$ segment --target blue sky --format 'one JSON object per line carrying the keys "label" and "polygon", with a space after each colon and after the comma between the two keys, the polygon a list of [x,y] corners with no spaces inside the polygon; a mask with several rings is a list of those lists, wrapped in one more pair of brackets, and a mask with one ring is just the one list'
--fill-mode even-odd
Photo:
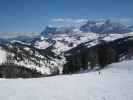
{"label": "blue sky", "polygon": [[108,19],[108,18],[112,19],[116,19],[120,20],[133,22],[132,20],[133,16],[133,0],[0,0],[0,32],[41,32],[44,28],[47,25],[56,22],[60,19],[71,19],[71,21],[75,19],[96,19],[94,20],[101,19]]}

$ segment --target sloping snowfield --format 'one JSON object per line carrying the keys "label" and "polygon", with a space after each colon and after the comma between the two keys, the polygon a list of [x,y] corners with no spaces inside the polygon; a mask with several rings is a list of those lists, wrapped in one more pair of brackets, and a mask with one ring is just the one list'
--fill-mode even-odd
{"label": "sloping snowfield", "polygon": [[123,62],[109,65],[108,68],[105,69],[100,72],[100,76],[98,72],[93,72],[81,74],[69,75],[63,75],[59,76],[51,77],[36,79],[9,79],[11,80],[5,79],[0,79],[0,100],[133,100],[133,61],[125,61]]}

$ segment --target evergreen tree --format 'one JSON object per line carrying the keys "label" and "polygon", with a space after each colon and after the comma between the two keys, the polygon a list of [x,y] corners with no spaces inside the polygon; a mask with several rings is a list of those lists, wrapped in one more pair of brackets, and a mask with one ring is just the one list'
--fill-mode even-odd
{"label": "evergreen tree", "polygon": [[106,43],[102,43],[98,48],[98,52],[97,50],[99,63],[101,65],[101,69],[102,68],[107,65],[113,62],[115,62],[119,59],[118,58],[115,51],[110,45]]}

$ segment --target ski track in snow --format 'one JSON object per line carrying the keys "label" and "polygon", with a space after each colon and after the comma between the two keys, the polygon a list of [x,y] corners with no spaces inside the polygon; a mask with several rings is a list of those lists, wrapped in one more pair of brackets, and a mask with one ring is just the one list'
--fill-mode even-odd
{"label": "ski track in snow", "polygon": [[100,71],[100,76],[97,71],[88,73],[81,74],[67,75],[63,75],[52,77],[41,78],[35,79],[0,79],[0,100],[132,100],[133,98],[133,61],[124,61],[122,62],[109,65],[108,67]]}

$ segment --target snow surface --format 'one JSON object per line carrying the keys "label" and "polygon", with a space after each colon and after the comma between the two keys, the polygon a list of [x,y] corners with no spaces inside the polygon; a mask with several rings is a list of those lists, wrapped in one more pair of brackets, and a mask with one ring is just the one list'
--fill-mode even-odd
{"label": "snow surface", "polygon": [[114,40],[126,37],[133,36],[133,32],[128,32],[130,33],[120,34],[109,34],[109,35],[104,37],[103,40],[108,41],[114,41]]}
{"label": "snow surface", "polygon": [[5,79],[0,79],[0,99],[3,100],[132,100],[133,96],[133,66],[133,61],[122,61],[124,62],[112,64],[103,70],[100,71],[100,75],[97,71],[81,74],[69,75],[63,75],[52,77],[33,79],[9,79],[11,80]]}
{"label": "snow surface", "polygon": [[50,44],[44,40],[45,41],[41,41],[37,42],[39,41],[36,42],[35,47],[39,49],[45,49],[50,46]]}
{"label": "snow surface", "polygon": [[[77,30],[73,32],[75,33],[66,34],[68,33],[57,34],[54,36],[53,34],[52,40],[57,42],[54,45],[54,49],[52,50],[54,53],[59,55],[60,54],[73,48],[82,43],[88,42],[89,41],[93,41],[86,46],[89,47],[90,47],[98,44],[99,42],[99,40],[103,40],[108,42],[116,40],[122,38],[126,37],[133,36],[133,32],[131,32],[123,34],[99,34],[90,32],[84,33],[86,32],[82,32],[77,29],[75,29]],[[35,47],[39,49],[45,49],[50,46],[51,46],[51,43],[50,43],[45,40],[49,39],[42,36],[41,37],[41,41],[38,41],[34,44],[36,45]]]}
{"label": "snow surface", "polygon": [[7,55],[5,51],[0,48],[0,64],[4,63],[7,59],[6,55]]}

